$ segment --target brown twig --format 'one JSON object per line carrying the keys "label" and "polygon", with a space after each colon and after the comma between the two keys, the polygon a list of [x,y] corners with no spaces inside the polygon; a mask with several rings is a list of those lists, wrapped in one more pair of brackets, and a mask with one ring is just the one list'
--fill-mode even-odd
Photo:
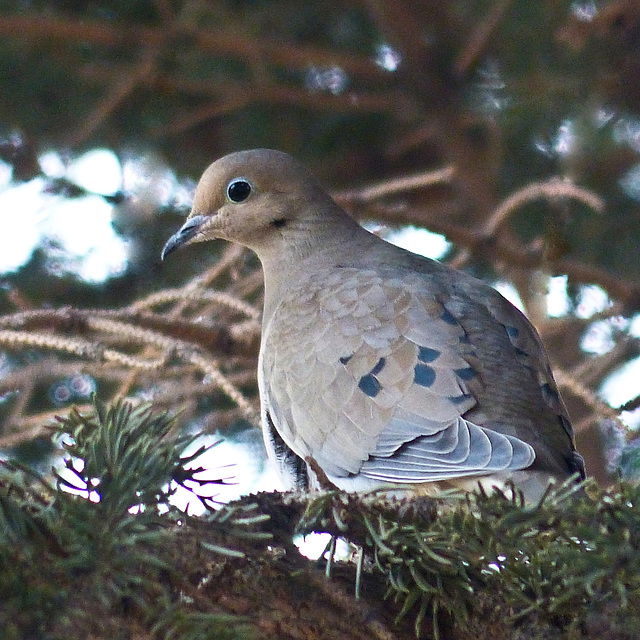
{"label": "brown twig", "polygon": [[241,299],[224,292],[206,290],[198,292],[196,296],[193,295],[193,289],[184,287],[177,289],[167,289],[151,294],[144,299],[133,304],[130,308],[135,312],[144,308],[156,306],[185,299],[189,299],[193,302],[194,297],[199,301],[211,302],[217,305],[225,306],[244,315],[248,318],[255,321],[260,320],[261,312],[253,306]]}
{"label": "brown twig", "polygon": [[[0,325],[13,330],[6,333],[0,330],[0,341],[8,344],[22,340],[29,341],[32,346],[38,346],[29,335],[39,335],[43,346],[54,349],[80,355],[83,349],[89,349],[90,341],[77,339],[69,340],[46,333],[37,334],[36,329],[51,329],[76,332],[91,330],[101,331],[109,322],[118,323],[119,330],[112,332],[117,336],[138,340],[140,336],[147,336],[150,342],[159,346],[161,342],[169,350],[178,336],[201,347],[226,355],[250,355],[256,353],[255,341],[259,336],[259,324],[253,318],[251,325],[241,323],[241,341],[235,341],[231,335],[230,326],[216,325],[186,318],[174,318],[150,312],[125,309],[117,310],[86,310],[66,307],[58,309],[43,309],[0,317]],[[254,310],[247,305],[241,312],[254,314]],[[220,304],[220,297],[213,293],[211,299]],[[253,332],[254,342],[248,341],[250,328]],[[225,306],[231,306],[233,297],[225,300]],[[205,294],[202,299],[208,300],[209,296]],[[143,332],[150,329],[148,335]],[[21,336],[21,331],[27,335]]]}
{"label": "brown twig", "polygon": [[328,477],[324,471],[317,462],[312,456],[306,456],[305,461],[309,467],[313,472],[316,476],[319,485],[322,490],[327,491],[332,491],[337,490],[336,485],[330,481]]}
{"label": "brown twig", "polygon": [[21,349],[25,347],[33,347],[53,350],[62,352],[77,356],[90,358],[94,359],[98,357],[102,351],[98,345],[94,342],[78,338],[65,338],[56,335],[27,331],[22,331],[0,330],[0,344],[2,344],[8,349]]}
{"label": "brown twig", "polygon": [[[407,120],[417,113],[417,108],[406,94],[387,89],[374,92],[370,90],[352,90],[337,94],[325,92],[311,92],[307,88],[293,85],[256,85],[249,81],[227,81],[210,82],[166,74],[146,78],[141,84],[157,92],[172,93],[177,91],[191,96],[214,100],[214,104],[204,104],[200,109],[177,120],[165,130],[159,127],[150,130],[153,136],[172,135],[237,108],[252,104],[294,105],[316,111],[393,114]],[[83,66],[78,73],[83,80],[100,85],[119,77],[123,71],[117,69],[100,67],[93,64]]]}
{"label": "brown twig", "polygon": [[591,191],[578,186],[567,180],[560,178],[553,178],[544,182],[533,183],[518,190],[505,199],[496,209],[491,217],[486,223],[483,230],[484,234],[488,237],[495,235],[517,209],[534,200],[539,199],[557,200],[562,199],[576,199],[601,214],[604,209],[604,201]]}
{"label": "brown twig", "polygon": [[624,333],[618,340],[610,350],[603,354],[585,359],[579,363],[571,370],[570,375],[575,379],[581,381],[583,385],[587,385],[593,387],[597,386],[623,362],[639,352],[640,340]]}
{"label": "brown twig", "polygon": [[72,147],[79,145],[86,141],[129,96],[141,83],[146,82],[153,76],[159,51],[158,47],[153,46],[144,50],[140,61],[130,70],[125,73],[120,73],[108,89],[105,96],[92,111],[83,124],[78,127],[70,137],[66,144]]}
{"label": "brown twig", "polygon": [[[82,371],[96,380],[104,394],[107,388],[130,398],[149,397],[160,406],[175,408],[177,402],[186,409],[185,420],[197,414],[198,401],[205,397],[219,404],[233,401],[237,408],[223,411],[214,421],[220,428],[242,416],[256,424],[259,420],[255,402],[255,372],[260,331],[258,307],[246,302],[241,292],[254,292],[257,285],[254,269],[244,276],[242,262],[246,254],[235,246],[227,250],[218,264],[192,280],[184,289],[170,289],[152,294],[123,309],[36,309],[0,316],[0,344],[21,351],[28,347],[44,354],[45,359],[35,365],[26,365],[0,379],[0,391],[10,394],[0,413],[4,442],[16,444],[43,433],[32,425],[49,418],[46,410],[30,415],[34,394],[46,386]],[[211,285],[220,281],[224,286],[214,290]],[[225,357],[219,362],[213,354]],[[58,356],[69,360],[61,363]]]}
{"label": "brown twig", "polygon": [[439,169],[382,181],[370,186],[353,190],[338,192],[333,195],[334,199],[341,203],[365,203],[388,196],[432,186],[438,184],[450,182],[455,175],[455,168],[450,165]]}
{"label": "brown twig", "polygon": [[474,29],[468,41],[466,46],[457,57],[452,68],[457,77],[466,74],[482,55],[486,49],[491,43],[492,36],[505,17],[512,0],[497,0],[487,15]]}
{"label": "brown twig", "polygon": [[[255,101],[255,95],[248,87],[246,92],[241,91],[236,95],[225,95],[225,98],[211,104],[208,104],[189,113],[175,117],[169,125],[162,125],[148,130],[147,134],[151,139],[158,138],[164,138],[179,134],[185,131],[198,126],[203,123],[247,106]],[[166,78],[163,83],[167,82]]]}
{"label": "brown twig", "polygon": [[181,354],[183,357],[197,366],[237,404],[247,419],[255,425],[260,425],[260,414],[252,403],[248,402],[240,391],[229,380],[222,372],[217,362],[214,360],[207,359],[195,352]]}
{"label": "brown twig", "polygon": [[42,421],[43,415],[39,414],[31,420],[26,420],[22,421],[19,431],[0,436],[0,448],[5,449],[9,449],[20,445],[26,442],[34,440],[46,433],[46,429],[45,422]]}
{"label": "brown twig", "polygon": [[58,40],[66,43],[87,43],[115,47],[126,45],[137,47],[163,47],[170,37],[180,36],[189,39],[201,51],[225,57],[233,57],[251,62],[258,55],[273,64],[293,69],[305,70],[312,65],[342,68],[347,73],[369,81],[384,80],[389,74],[379,67],[369,57],[353,55],[309,46],[289,44],[280,40],[250,39],[237,32],[231,33],[216,32],[210,29],[193,29],[185,25],[175,24],[176,31],[168,33],[164,27],[134,26],[129,24],[104,22],[47,16],[12,15],[0,17],[0,36],[25,40]]}
{"label": "brown twig", "polygon": [[[560,389],[567,391],[583,401],[598,416],[611,420],[619,427],[621,431],[625,432],[626,428],[619,418],[618,412],[599,399],[593,391],[585,386],[577,379],[560,368],[554,369],[554,375]],[[593,417],[588,423],[592,422]],[[575,430],[578,431],[578,425]]]}

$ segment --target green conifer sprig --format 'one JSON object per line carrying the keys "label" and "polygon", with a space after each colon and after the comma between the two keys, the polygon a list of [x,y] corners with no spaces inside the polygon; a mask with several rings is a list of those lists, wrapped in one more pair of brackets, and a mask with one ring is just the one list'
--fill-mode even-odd
{"label": "green conifer sprig", "polygon": [[[217,612],[197,612],[180,595],[181,588],[188,588],[177,546],[191,531],[188,517],[169,502],[177,484],[190,480],[190,490],[198,497],[205,485],[223,483],[223,479],[198,480],[192,463],[207,449],[201,446],[193,454],[184,454],[198,436],[181,434],[167,412],[155,412],[150,405],[136,406],[120,401],[108,407],[94,397],[94,411],[86,413],[74,411],[53,428],[68,456],[53,485],[27,468],[5,461],[0,467],[0,626],[9,640],[31,637],[50,639],[84,637],[111,637],[110,625],[122,625],[121,615],[152,631],[158,639],[187,640],[247,638],[248,628],[243,618]],[[224,528],[228,539],[236,532],[248,533],[259,520],[248,506],[212,513],[211,520],[217,523],[209,537]]]}
{"label": "green conifer sprig", "polygon": [[310,500],[301,519],[300,532],[326,531],[362,546],[372,558],[374,568],[386,576],[389,596],[399,602],[398,621],[412,615],[417,636],[424,635],[424,622],[431,619],[434,638],[452,620],[459,629],[467,629],[479,615],[486,622],[499,611],[499,622],[515,633],[526,628],[526,637],[581,638],[588,623],[615,630],[614,638],[632,638],[640,625],[640,534],[637,509],[640,502],[640,487],[626,483],[608,492],[588,483],[589,498],[581,486],[569,481],[550,490],[537,505],[525,505],[520,494],[512,488],[487,493],[481,489],[469,494],[449,495],[439,499],[426,498],[426,504],[386,501],[370,496],[358,498],[337,492],[326,492]]}

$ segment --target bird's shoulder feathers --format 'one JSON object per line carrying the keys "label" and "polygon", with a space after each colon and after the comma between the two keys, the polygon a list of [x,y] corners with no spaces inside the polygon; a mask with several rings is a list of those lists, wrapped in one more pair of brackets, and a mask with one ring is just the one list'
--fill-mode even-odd
{"label": "bird's shoulder feathers", "polygon": [[312,456],[329,476],[340,477],[359,473],[390,482],[423,482],[453,476],[485,474],[493,470],[528,467],[534,460],[536,445],[543,446],[538,424],[541,413],[549,412],[549,422],[558,419],[540,391],[540,376],[545,377],[545,356],[528,321],[495,292],[484,291],[486,303],[470,297],[465,279],[444,281],[438,267],[422,272],[401,266],[387,267],[383,264],[374,269],[340,265],[312,275],[287,291],[264,330],[261,358],[262,395],[282,439],[299,457]]}

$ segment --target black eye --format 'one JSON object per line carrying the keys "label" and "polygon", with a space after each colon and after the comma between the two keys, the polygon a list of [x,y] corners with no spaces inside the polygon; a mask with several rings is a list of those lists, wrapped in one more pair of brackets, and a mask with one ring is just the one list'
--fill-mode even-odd
{"label": "black eye", "polygon": [[232,180],[228,185],[227,190],[228,199],[235,203],[240,203],[246,200],[251,193],[252,189],[251,185],[247,180],[240,178]]}

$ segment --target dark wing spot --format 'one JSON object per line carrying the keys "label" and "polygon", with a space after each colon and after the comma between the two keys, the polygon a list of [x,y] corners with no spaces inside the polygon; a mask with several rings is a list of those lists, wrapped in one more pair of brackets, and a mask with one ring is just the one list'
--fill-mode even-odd
{"label": "dark wing spot", "polygon": [[559,401],[559,395],[556,389],[547,383],[543,383],[540,388],[544,399],[548,402],[553,403]]}
{"label": "dark wing spot", "polygon": [[425,364],[416,364],[414,371],[414,382],[419,385],[425,387],[430,387],[434,382],[436,378],[436,373],[434,369],[430,366]]}
{"label": "dark wing spot", "polygon": [[515,351],[518,356],[528,357],[529,355],[527,352],[517,347],[516,346]]}
{"label": "dark wing spot", "polygon": [[449,311],[445,309],[446,310],[442,313],[441,318],[444,322],[451,325],[456,326],[459,324],[456,318]]}
{"label": "dark wing spot", "polygon": [[509,337],[512,338],[517,338],[519,334],[519,330],[517,327],[511,326],[505,326],[506,331]]}
{"label": "dark wing spot", "polygon": [[275,228],[281,228],[287,225],[287,219],[285,218],[279,218],[271,221],[271,225]]}
{"label": "dark wing spot", "polygon": [[358,384],[359,389],[369,397],[375,397],[379,392],[382,388],[380,382],[376,379],[374,375],[370,374],[366,374],[365,376],[362,376]]}
{"label": "dark wing spot", "polygon": [[462,395],[454,396],[449,396],[449,400],[454,404],[461,404],[465,402],[472,397],[471,394],[460,394]]}
{"label": "dark wing spot", "polygon": [[380,372],[383,368],[386,362],[384,357],[382,357],[370,372],[370,375],[374,375],[374,376]]}
{"label": "dark wing spot", "polygon": [[341,357],[339,359],[340,363],[344,365],[345,365],[350,361],[353,356],[353,353],[352,355]]}
{"label": "dark wing spot", "polygon": [[455,372],[460,379],[465,381],[470,380],[476,376],[475,370],[470,367],[466,367],[464,368],[456,369]]}
{"label": "dark wing spot", "polygon": [[459,342],[463,344],[471,344],[471,341],[469,337],[465,332],[464,335],[460,337]]}
{"label": "dark wing spot", "polygon": [[385,365],[386,361],[384,357],[379,359],[379,360],[369,373],[361,377],[358,386],[367,396],[372,397],[376,396],[383,387],[375,376],[377,374],[382,370]]}
{"label": "dark wing spot", "polygon": [[418,353],[418,360],[421,362],[426,363],[435,361],[442,353],[438,350],[422,346],[419,346]]}

